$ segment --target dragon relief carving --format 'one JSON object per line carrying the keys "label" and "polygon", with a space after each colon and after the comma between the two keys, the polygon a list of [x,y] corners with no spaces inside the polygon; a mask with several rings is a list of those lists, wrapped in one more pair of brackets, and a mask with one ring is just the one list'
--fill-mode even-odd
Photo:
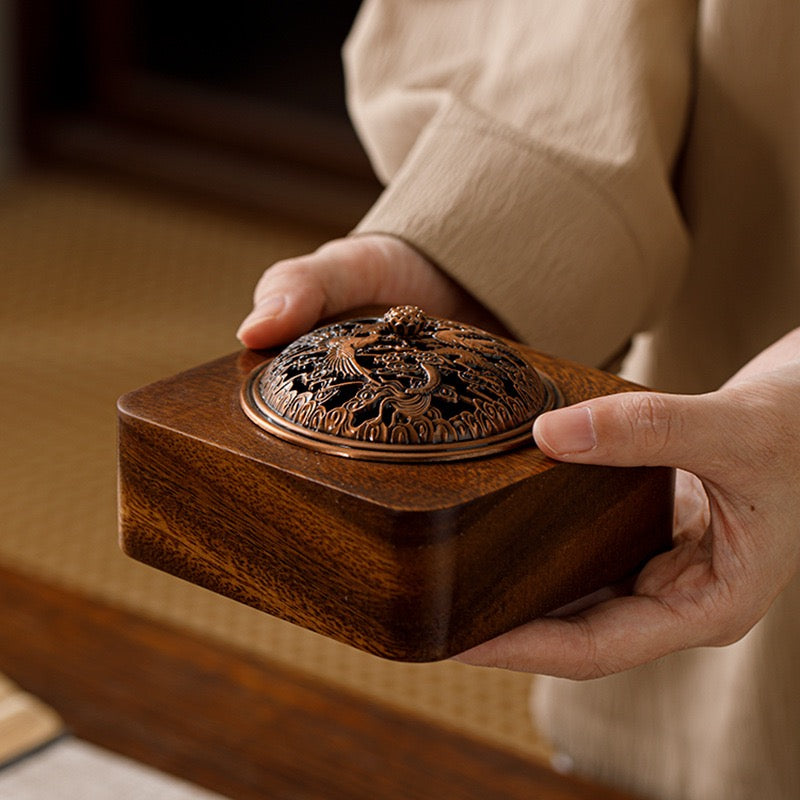
{"label": "dragon relief carving", "polygon": [[396,445],[435,445],[491,438],[530,422],[539,412],[552,405],[553,399],[541,377],[515,349],[476,328],[424,315],[418,307],[395,307],[378,319],[363,319],[331,324],[299,338],[268,364],[256,384],[260,402],[277,418],[307,431],[352,441]]}

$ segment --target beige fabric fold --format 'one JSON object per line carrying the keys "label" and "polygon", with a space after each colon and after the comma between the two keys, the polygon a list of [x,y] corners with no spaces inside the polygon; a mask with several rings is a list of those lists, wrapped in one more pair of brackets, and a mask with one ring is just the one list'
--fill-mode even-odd
{"label": "beige fabric fold", "polygon": [[583,0],[500,0],[489,8],[480,0],[442,2],[379,0],[365,4],[345,49],[352,116],[378,172],[388,183],[384,194],[355,231],[390,233],[411,243],[488,306],[516,335],[539,349],[594,365],[605,363],[636,332],[651,326],[681,285],[687,254],[687,237],[670,184],[670,172],[680,145],[690,88],[693,3],[594,3]]}
{"label": "beige fabric fold", "polygon": [[[628,378],[662,389],[689,392],[711,391],[766,346],[800,323],[800,5],[794,0],[770,0],[756,4],[735,0],[595,2],[591,0],[454,0],[366,0],[345,51],[352,116],[387,189],[356,231],[393,233],[426,254],[535,347],[595,364],[631,335],[635,343],[623,369]],[[800,675],[797,669],[800,599],[795,581],[751,634],[732,647],[680,654],[634,672],[583,684],[541,678],[536,682],[536,720],[582,772],[666,800],[793,800],[800,796]]]}

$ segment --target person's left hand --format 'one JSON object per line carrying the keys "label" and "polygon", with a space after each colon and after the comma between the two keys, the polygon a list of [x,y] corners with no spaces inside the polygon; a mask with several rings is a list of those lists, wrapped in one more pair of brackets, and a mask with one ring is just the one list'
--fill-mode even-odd
{"label": "person's left hand", "polygon": [[630,595],[603,600],[580,611],[538,619],[457,656],[456,661],[584,680],[619,672],[689,647],[728,644],[740,639],[765,614],[772,602],[797,572],[800,559],[800,335],[799,328],[756,357],[719,391],[697,397],[638,392],[600,398],[542,415],[534,424],[534,436],[541,449],[553,458],[576,463],[620,466],[657,465],[678,467],[673,549],[652,559],[638,575]]}
{"label": "person's left hand", "polygon": [[397,304],[413,304],[421,306],[430,313],[464,321],[497,332],[506,333],[500,321],[428,259],[400,238],[381,234],[365,234],[329,241],[312,253],[280,261],[267,268],[254,289],[254,308],[241,324],[237,335],[245,346],[251,348],[269,348],[289,341],[309,330],[323,319],[365,306],[383,306]]}

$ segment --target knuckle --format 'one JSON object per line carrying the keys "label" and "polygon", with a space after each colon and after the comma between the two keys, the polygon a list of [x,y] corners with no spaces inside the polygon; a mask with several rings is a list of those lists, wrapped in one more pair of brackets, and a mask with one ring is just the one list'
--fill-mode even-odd
{"label": "knuckle", "polygon": [[753,581],[740,580],[736,581],[722,579],[717,582],[721,587],[718,591],[722,598],[715,609],[716,629],[716,637],[712,643],[716,646],[726,646],[737,642],[750,632],[769,608],[769,601],[762,597]]}
{"label": "knuckle", "polygon": [[255,286],[253,296],[256,301],[268,294],[272,291],[276,284],[282,280],[288,274],[295,274],[302,269],[302,257],[286,259],[275,262],[264,271]]}
{"label": "knuckle", "polygon": [[665,447],[676,435],[676,419],[673,411],[663,396],[657,393],[650,393],[645,392],[627,395],[620,408],[623,421],[629,428],[631,435],[635,440],[639,440],[647,449],[657,452]]}
{"label": "knuckle", "polygon": [[731,623],[720,630],[708,643],[711,647],[726,647],[739,641],[749,632],[750,627]]}
{"label": "knuckle", "polygon": [[340,310],[353,305],[375,301],[378,286],[387,263],[382,251],[370,235],[336,239],[325,243],[316,252],[320,257],[319,286],[325,297],[326,308]]}
{"label": "knuckle", "polygon": [[683,596],[683,607],[674,611],[681,620],[685,631],[696,631],[685,643],[683,647],[700,646],[724,647],[737,642],[747,634],[759,619],[762,613],[753,605],[752,600],[742,589],[738,582],[729,580],[721,576],[716,576],[713,591],[698,593],[691,592]]}
{"label": "knuckle", "polygon": [[574,623],[580,632],[581,649],[574,674],[571,678],[581,681],[586,681],[605,676],[614,672],[615,668],[604,663],[600,656],[597,638],[592,624],[582,617],[578,616],[574,618]]}
{"label": "knuckle", "polygon": [[746,608],[733,609],[726,615],[716,621],[716,630],[713,636],[709,639],[708,644],[717,647],[724,647],[740,641],[754,626],[758,620],[758,616],[753,614],[751,610]]}
{"label": "knuckle", "polygon": [[316,249],[315,254],[326,257],[331,256],[338,256],[343,249],[347,250],[348,246],[353,247],[352,243],[357,240],[353,239],[337,238],[325,242]]}

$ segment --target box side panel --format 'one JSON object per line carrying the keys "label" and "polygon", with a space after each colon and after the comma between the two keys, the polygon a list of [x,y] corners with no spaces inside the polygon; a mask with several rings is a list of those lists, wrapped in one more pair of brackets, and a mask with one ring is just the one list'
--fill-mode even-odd
{"label": "box side panel", "polygon": [[[673,491],[673,471],[666,469],[617,469],[563,464],[523,484],[518,485],[465,509],[458,526],[461,534],[452,562],[459,566],[453,581],[453,601],[448,655],[461,651],[606,586],[616,584],[633,576],[651,557],[671,547]],[[558,502],[558,498],[569,498],[569,502]]]}
{"label": "box side panel", "polygon": [[453,568],[447,562],[446,530],[439,537],[435,529],[450,523],[448,515],[406,514],[388,511],[197,440],[123,414],[120,418],[120,541],[122,549],[133,558],[258,609],[378,655],[402,660],[431,660],[446,649]]}

